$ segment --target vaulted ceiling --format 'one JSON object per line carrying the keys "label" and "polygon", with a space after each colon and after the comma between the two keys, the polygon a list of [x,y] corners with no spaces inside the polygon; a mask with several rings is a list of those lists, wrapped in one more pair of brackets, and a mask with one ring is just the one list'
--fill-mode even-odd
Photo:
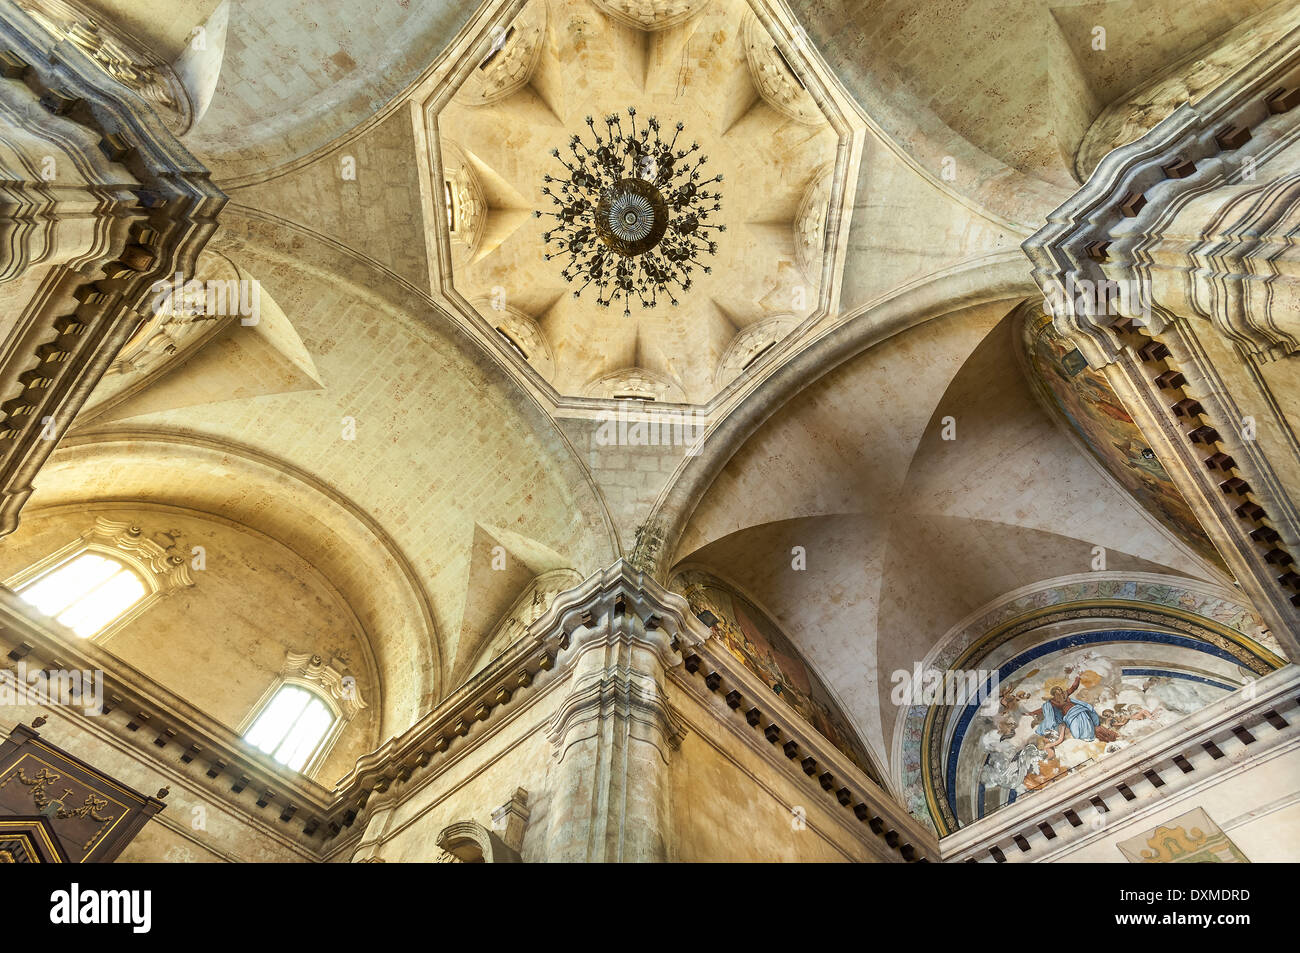
{"label": "vaulted ceiling", "polygon": [[[1094,545],[1108,549],[1111,568],[1227,582],[1143,512],[1036,401],[1016,356],[1013,308],[1036,292],[1018,243],[1074,188],[1075,149],[1106,106],[1266,5],[1250,0],[1161,3],[982,3],[726,0],[539,0],[469,4],[378,4],[367,10],[303,0],[232,3],[221,70],[209,109],[183,141],[230,197],[201,277],[259,281],[266,324],[195,332],[150,325],[126,351],[38,482],[28,513],[131,503],[228,521],[310,563],[353,612],[382,688],[382,735],[404,729],[483,658],[491,625],[536,576],[567,569],[585,575],[626,554],[647,524],[671,526],[658,569],[694,562],[745,589],[804,651],[884,764],[896,711],[881,702],[882,673],[907,665],[965,615],[1016,587],[1087,570]],[[624,315],[573,297],[542,254],[541,177],[583,120],[629,107],[684,126],[724,175],[722,220],[730,225],[710,275],[676,309]],[[579,440],[631,369],[659,385],[658,399],[704,406],[710,431],[701,454],[629,463]],[[216,4],[157,5],[94,1],[169,58]],[[440,176],[463,174],[481,200],[478,238],[451,234]],[[509,554],[509,571],[485,568],[499,547]],[[790,551],[805,547],[809,568],[792,572]],[[941,440],[941,420],[956,417],[958,440]],[[1092,49],[1095,26],[1106,28],[1107,49]]]}
{"label": "vaulted ceiling", "polygon": [[[525,330],[503,329],[517,346],[547,355],[547,378],[562,395],[609,397],[631,390],[645,378],[657,399],[704,404],[759,350],[790,333],[820,306],[822,240],[840,136],[778,50],[774,39],[742,0],[713,0],[686,20],[646,29],[607,15],[589,0],[532,0],[517,17],[499,49],[489,53],[435,118],[441,163],[451,190],[473,192],[474,202],[459,201],[462,213],[452,266],[455,289],[495,325],[506,310]],[[572,161],[567,142],[574,133],[593,140],[584,120],[590,116],[603,134],[605,118],[615,113],[628,128],[657,116],[670,138],[680,122],[679,149],[697,144],[707,159],[702,176],[721,174],[722,211],[712,217],[728,228],[717,239],[717,256],[707,257],[676,308],[663,295],[657,308],[599,307],[594,286],[580,295],[561,275],[564,256],[544,239],[555,219],[533,217],[533,209],[551,209],[544,176],[569,176],[552,151]],[[734,367],[725,360],[747,341],[754,342]]]}

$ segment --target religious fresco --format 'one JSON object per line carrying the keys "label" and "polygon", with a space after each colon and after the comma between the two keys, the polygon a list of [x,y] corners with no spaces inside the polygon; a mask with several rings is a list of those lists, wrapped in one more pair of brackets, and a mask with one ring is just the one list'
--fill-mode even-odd
{"label": "religious fresco", "polygon": [[969,706],[957,719],[948,754],[948,796],[962,825],[1035,792],[1080,768],[1109,757],[1240,688],[1248,676],[1231,655],[1213,646],[1164,633],[1128,632],[1080,633],[1022,653],[1000,667],[997,689],[983,706]]}
{"label": "religious fresco", "polygon": [[713,633],[740,662],[767,683],[769,687],[873,780],[880,781],[864,748],[823,683],[808,667],[784,633],[764,613],[743,597],[732,592],[716,579],[702,572],[686,571],[674,578],[672,588],[686,597],[694,613],[710,612],[717,620],[711,627]]}
{"label": "religious fresco", "polygon": [[1196,808],[1134,837],[1121,841],[1116,846],[1130,863],[1250,863],[1249,859],[1209,816],[1203,808]]}
{"label": "religious fresco", "polygon": [[1079,351],[1056,331],[1050,318],[1035,310],[1024,324],[1023,341],[1034,388],[1049,406],[1062,415],[1089,450],[1136,500],[1182,542],[1207,561],[1226,572],[1223,562],[1193,513],[1103,375],[1088,366]]}
{"label": "religious fresco", "polygon": [[[1187,644],[1211,647],[1232,658],[1231,665],[1244,677],[1263,675],[1288,663],[1283,651],[1263,620],[1252,610],[1218,587],[1144,574],[1141,579],[1117,578],[1097,572],[1027,590],[999,603],[948,634],[925,664],[938,670],[988,668],[987,658],[1012,641],[1033,645],[1034,634],[1044,626],[1077,625],[1085,620],[1096,620],[1097,628],[1134,629],[1145,623],[1155,623],[1163,633],[1177,633]],[[911,705],[896,727],[894,746],[898,785],[911,815],[941,836],[966,823],[954,815],[946,787],[948,756],[942,713],[931,706]],[[999,794],[998,790],[985,789],[986,811]],[[930,734],[928,724],[938,717],[939,722]],[[977,785],[964,790],[977,793]]]}

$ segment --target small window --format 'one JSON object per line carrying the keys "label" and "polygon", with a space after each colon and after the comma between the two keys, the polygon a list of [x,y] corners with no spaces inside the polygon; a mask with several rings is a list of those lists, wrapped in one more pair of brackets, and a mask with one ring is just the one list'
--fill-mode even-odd
{"label": "small window", "polygon": [[332,709],[315,693],[299,685],[284,684],[274,695],[244,735],[245,740],[292,770],[301,771],[312,759],[329,733],[336,719]]}
{"label": "small window", "polygon": [[456,224],[454,194],[452,183],[448,180],[444,180],[444,199],[449,229],[450,232],[456,232]]}
{"label": "small window", "polygon": [[74,631],[79,637],[87,638],[101,631],[147,595],[149,589],[138,573],[119,560],[97,552],[84,552],[38,576],[17,590],[20,597],[41,612]]}

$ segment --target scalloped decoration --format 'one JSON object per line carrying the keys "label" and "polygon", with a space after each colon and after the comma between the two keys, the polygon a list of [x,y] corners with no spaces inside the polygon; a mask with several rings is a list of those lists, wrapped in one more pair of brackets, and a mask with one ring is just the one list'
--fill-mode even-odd
{"label": "scalloped decoration", "polygon": [[525,360],[548,382],[554,379],[555,368],[555,358],[549,343],[535,320],[525,313],[500,301],[487,297],[480,297],[470,303],[486,321],[490,322],[509,347]]}
{"label": "scalloped decoration", "polygon": [[815,173],[800,200],[794,223],[794,245],[796,262],[800,270],[810,282],[819,283],[825,251],[825,229],[829,209],[833,167],[827,164]]}
{"label": "scalloped decoration", "polygon": [[777,49],[772,36],[751,12],[744,21],[743,38],[751,78],[759,94],[768,105],[791,120],[808,125],[817,125],[826,122],[825,117],[812,96],[796,77],[786,59]]}
{"label": "scalloped decoration", "polygon": [[628,367],[600,376],[588,384],[584,390],[584,396],[609,399],[675,403],[684,402],[685,397],[681,387],[665,375],[641,367]]}
{"label": "scalloped decoration", "polygon": [[613,19],[627,26],[649,32],[658,32],[678,25],[693,17],[708,6],[709,0],[591,0],[594,6]]}
{"label": "scalloped decoration", "polygon": [[529,83],[537,66],[545,42],[548,16],[545,0],[534,0],[527,4],[511,24],[504,28],[496,27],[479,61],[455,95],[455,101],[467,106],[487,106],[505,99]]}
{"label": "scalloped decoration", "polygon": [[778,343],[798,327],[800,320],[795,314],[782,314],[769,317],[746,328],[734,336],[721,358],[715,376],[715,382],[720,389],[739,376],[766,351]]}

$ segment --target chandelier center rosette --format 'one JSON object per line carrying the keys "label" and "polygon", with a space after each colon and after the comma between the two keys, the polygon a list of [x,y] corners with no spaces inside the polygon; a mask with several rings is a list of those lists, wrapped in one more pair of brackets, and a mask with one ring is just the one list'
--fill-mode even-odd
{"label": "chandelier center rosette", "polygon": [[549,197],[554,209],[534,212],[557,220],[543,235],[549,249],[545,259],[563,259],[562,275],[567,282],[581,284],[573,293],[576,298],[594,284],[597,303],[604,307],[621,298],[628,316],[634,299],[644,308],[655,308],[663,296],[677,306],[677,292],[691,289],[695,269],[712,272],[701,260],[718,252],[714,234],[726,229],[709,218],[721,209],[719,191],[710,187],[723,180],[721,173],[705,180],[701,169],[708,160],[695,142],[688,149],[676,147],[684,125],[678,122],[670,140],[661,135],[661,125],[653,116],[638,129],[635,107],[627,109],[628,129],[624,128],[622,115],[606,116],[602,135],[592,117],[587,117],[589,137],[571,136],[567,158],[557,148],[551,153],[567,170],[564,176],[545,175],[542,192]]}

